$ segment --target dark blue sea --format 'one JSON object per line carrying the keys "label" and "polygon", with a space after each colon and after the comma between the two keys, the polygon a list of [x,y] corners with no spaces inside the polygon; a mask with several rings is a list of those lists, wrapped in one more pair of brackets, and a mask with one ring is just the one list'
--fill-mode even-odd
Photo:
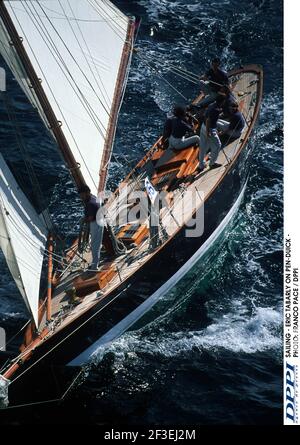
{"label": "dark blue sea", "polygon": [[[135,328],[117,340],[89,366],[80,382],[60,405],[39,406],[10,412],[9,423],[67,423],[108,425],[257,425],[282,423],[282,264],[283,208],[282,184],[283,176],[283,71],[282,0],[135,0],[129,1],[113,0],[125,14],[140,16],[142,21],[136,45],[144,57],[159,70],[160,77],[138,57],[134,57],[119,122],[108,186],[112,189],[155,141],[161,130],[166,114],[175,103],[182,103],[183,99],[172,87],[180,91],[189,101],[198,93],[197,86],[167,70],[168,64],[178,66],[194,73],[203,73],[208,67],[208,60],[213,56],[220,56],[226,69],[249,63],[260,63],[264,69],[264,94],[260,118],[252,141],[254,153],[250,170],[250,178],[240,210],[225,231],[208,252],[183,280],[154,307]],[[22,158],[17,148],[15,130],[16,122],[44,190],[50,189],[50,207],[58,227],[69,237],[75,236],[81,214],[80,204],[67,173],[51,141],[14,80],[8,77],[9,100],[0,100],[0,146],[16,176],[22,181]],[[25,323],[27,314],[1,254],[0,263],[0,325],[6,328],[9,337]],[[14,114],[8,119],[7,105]]]}

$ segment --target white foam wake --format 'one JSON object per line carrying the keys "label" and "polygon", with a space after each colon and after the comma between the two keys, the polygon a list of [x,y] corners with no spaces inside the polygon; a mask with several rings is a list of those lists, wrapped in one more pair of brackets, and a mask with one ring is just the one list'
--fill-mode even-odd
{"label": "white foam wake", "polygon": [[282,325],[282,317],[280,311],[273,308],[257,308],[254,314],[248,318],[240,314],[234,314],[230,313],[223,315],[220,319],[216,320],[208,327],[201,331],[182,331],[174,333],[163,333],[162,329],[156,335],[150,334],[148,337],[144,335],[143,329],[138,331],[128,332],[107,347],[99,349],[93,358],[93,363],[99,362],[103,357],[106,352],[112,352],[120,367],[124,359],[130,357],[136,360],[143,353],[150,354],[167,358],[174,358],[201,351],[216,353],[222,349],[237,353],[253,354],[259,352],[270,350],[281,350],[282,345],[279,333]]}

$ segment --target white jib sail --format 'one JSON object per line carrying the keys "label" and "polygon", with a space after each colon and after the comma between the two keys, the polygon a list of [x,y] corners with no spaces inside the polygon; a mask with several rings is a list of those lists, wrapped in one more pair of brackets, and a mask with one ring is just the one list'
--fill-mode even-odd
{"label": "white jib sail", "polygon": [[[107,150],[107,144],[112,145],[112,119],[115,127],[116,111],[120,104],[120,99],[116,100],[126,80],[126,75],[121,76],[123,85],[119,85],[121,71],[127,70],[129,56],[124,66],[124,51],[127,47],[130,20],[123,14],[108,0],[35,0],[29,1],[5,0],[4,3],[18,33],[23,39],[23,45],[39,78],[58,121],[62,121],[62,129],[76,161],[80,164],[83,177],[93,193],[97,192],[99,181],[99,173],[104,151]],[[20,82],[20,71],[18,61],[11,58],[13,51],[7,44],[2,53],[11,69],[17,73],[16,77],[32,102],[41,110],[25,83],[24,75]],[[5,37],[4,30],[1,38]],[[45,121],[45,116],[41,114]]]}
{"label": "white jib sail", "polygon": [[44,252],[47,239],[47,230],[44,226],[42,221],[25,196],[17,184],[2,155],[0,153],[0,245],[8,265],[10,271],[24,300],[34,319],[36,326],[38,326],[38,318],[39,296],[40,281]]}

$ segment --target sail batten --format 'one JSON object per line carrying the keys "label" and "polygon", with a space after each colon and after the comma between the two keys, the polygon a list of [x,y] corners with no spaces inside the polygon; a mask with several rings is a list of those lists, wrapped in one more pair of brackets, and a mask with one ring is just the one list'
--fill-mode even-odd
{"label": "sail batten", "polygon": [[0,245],[6,260],[9,269],[24,300],[35,321],[36,326],[38,326],[39,295],[41,274],[46,243],[47,241],[47,230],[42,221],[26,197],[17,184],[2,155],[0,153]]}
{"label": "sail batten", "polygon": [[[113,143],[118,114],[123,95],[132,48],[134,23],[109,1],[91,0],[34,0],[30,2],[15,0],[4,0],[0,6],[0,14],[4,30],[14,43],[13,49],[7,42],[5,49],[0,50],[15,75],[20,75],[17,79],[33,104],[36,106],[46,125],[50,127],[56,138],[71,172],[80,178],[75,180],[78,186],[85,182],[95,194],[104,184]],[[19,62],[21,58],[21,75],[16,66]],[[12,27],[16,30],[16,36],[12,37]],[[30,81],[34,89],[33,93],[29,85]],[[17,41],[22,36],[23,42]]]}

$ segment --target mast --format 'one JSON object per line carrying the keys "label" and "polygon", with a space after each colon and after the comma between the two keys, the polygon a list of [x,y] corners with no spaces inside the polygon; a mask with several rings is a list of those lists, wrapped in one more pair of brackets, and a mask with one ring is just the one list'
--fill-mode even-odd
{"label": "mast", "polygon": [[67,166],[68,166],[78,188],[85,184],[85,181],[81,173],[80,168],[74,157],[64,134],[61,129],[61,122],[58,121],[46,95],[40,81],[24,48],[22,41],[16,29],[4,4],[4,0],[0,0],[0,16],[4,24],[11,39],[11,43],[14,47],[25,69],[29,79],[39,101],[50,126],[50,130],[53,132]]}
{"label": "mast", "polygon": [[137,21],[130,19],[128,25],[126,38],[126,42],[123,49],[117,80],[113,100],[108,128],[100,167],[98,193],[103,192],[106,184],[107,174],[113,146],[118,116],[122,102],[128,73],[128,68],[130,64],[130,59],[132,54],[132,50],[136,25]]}

